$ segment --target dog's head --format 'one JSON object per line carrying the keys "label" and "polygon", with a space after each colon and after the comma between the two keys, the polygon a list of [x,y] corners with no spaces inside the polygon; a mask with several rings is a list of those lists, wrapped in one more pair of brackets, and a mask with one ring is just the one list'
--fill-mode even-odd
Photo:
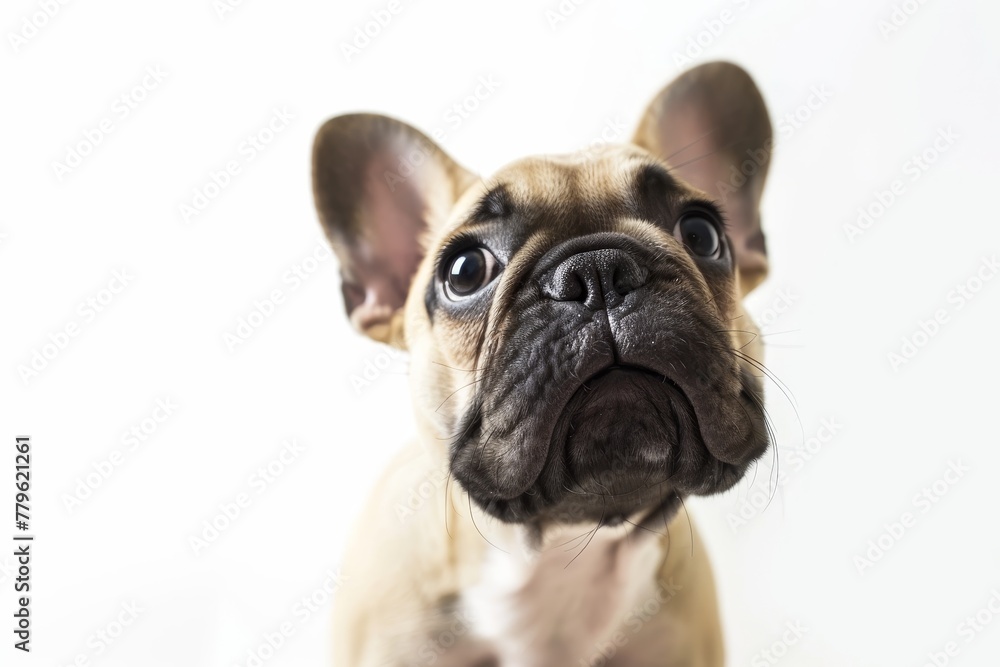
{"label": "dog's head", "polygon": [[727,167],[755,149],[770,148],[770,124],[761,99],[745,72],[721,63],[696,70],[666,89],[650,106],[633,143],[566,157],[535,157],[518,161],[482,180],[452,161],[426,136],[399,121],[368,114],[342,116],[328,121],[317,134],[314,156],[314,188],[319,215],[341,262],[344,304],[355,327],[374,338],[409,349],[418,419],[428,438],[440,442],[453,474],[477,504],[492,515],[511,522],[623,519],[688,494],[709,494],[730,488],[768,445],[752,325],[741,309],[740,298],[767,270],[756,209],[768,163],[733,185]]}

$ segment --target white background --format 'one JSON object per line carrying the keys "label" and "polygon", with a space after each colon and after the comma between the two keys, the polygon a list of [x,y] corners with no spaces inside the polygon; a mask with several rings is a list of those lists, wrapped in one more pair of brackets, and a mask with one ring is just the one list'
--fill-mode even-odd
{"label": "white background", "polygon": [[[320,665],[329,663],[329,604],[301,623],[292,606],[337,571],[349,525],[383,464],[413,431],[404,362],[398,361],[359,391],[351,382],[385,351],[351,332],[342,313],[335,262],[325,260],[297,289],[284,277],[322,245],[311,197],[309,159],[314,129],[337,112],[371,110],[396,115],[429,132],[441,126],[447,151],[482,174],[522,155],[582,149],[616,119],[631,129],[649,98],[679,71],[678,60],[694,39],[693,62],[731,58],[754,74],[778,127],[789,112],[806,120],[780,135],[764,205],[773,274],[750,299],[757,318],[768,318],[768,366],[794,394],[799,420],[775,384],[767,386],[784,476],[778,485],[768,456],[755,477],[724,496],[690,501],[716,567],[731,665],[770,664],[758,653],[780,640],[788,621],[808,629],[778,662],[784,665],[921,665],[952,640],[960,650],[949,665],[995,665],[1000,651],[1000,617],[970,637],[958,627],[1000,591],[996,353],[1000,278],[987,283],[960,309],[948,295],[1000,251],[996,206],[1000,63],[997,3],[928,1],[887,37],[878,28],[893,13],[893,2],[760,0],[704,3],[583,2],[565,21],[550,24],[557,1],[484,4],[441,0],[405,0],[389,25],[349,62],[340,49],[384,2],[247,1],[221,17],[210,0],[158,4],[103,0],[68,3],[17,48],[10,41],[40,9],[39,2],[16,0],[3,4],[0,242],[0,415],[2,503],[12,503],[13,436],[33,435],[34,649],[29,657],[11,649],[11,550],[0,548],[1,664],[69,665],[81,655],[95,665],[245,665],[264,635],[289,620],[296,632],[266,665]],[[243,491],[253,503],[197,556],[188,539]],[[200,214],[186,222],[179,209],[231,159],[242,169]],[[293,437],[306,450],[259,496],[248,479]],[[233,352],[224,339],[276,288],[286,300]],[[860,572],[855,559],[906,511],[916,518],[879,561]],[[888,356],[941,308],[948,319],[908,362],[894,369]],[[54,166],[106,117],[114,127],[76,169],[59,179]],[[898,178],[905,190],[853,243],[844,229]],[[456,128],[444,114],[474,91],[481,76],[493,76],[500,88]],[[251,162],[240,150],[248,135],[265,129],[276,107],[295,117]],[[179,407],[133,452],[121,440],[167,397]],[[99,656],[93,636],[133,601],[143,609],[136,620]],[[65,499],[117,449],[124,459],[90,496],[70,510]],[[926,512],[912,499],[959,461],[969,470]],[[18,370],[71,322],[80,332],[26,381]],[[158,66],[168,75],[123,119],[115,100],[142,83],[145,68]],[[124,269],[133,278],[91,322],[78,309]],[[947,127],[958,137],[915,182],[907,170]],[[827,418],[838,430],[803,463],[802,449]],[[814,87],[825,87],[832,97],[805,109]],[[774,318],[781,294],[791,294],[792,305]],[[742,509],[755,516],[733,528],[732,517]],[[772,491],[775,496],[762,514],[752,508]]]}

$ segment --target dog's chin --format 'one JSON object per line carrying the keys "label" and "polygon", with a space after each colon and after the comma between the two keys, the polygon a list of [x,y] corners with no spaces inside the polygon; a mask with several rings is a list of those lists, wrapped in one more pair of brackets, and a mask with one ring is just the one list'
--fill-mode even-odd
{"label": "dog's chin", "polygon": [[566,523],[597,522],[614,525],[627,520],[636,521],[655,513],[660,521],[679,506],[680,498],[691,493],[710,494],[730,488],[742,475],[746,467],[724,464],[710,455],[699,433],[694,407],[679,386],[663,375],[642,368],[613,365],[585,381],[554,420],[548,460],[534,487],[517,498],[501,500],[470,495],[482,508],[503,521],[515,523]]}

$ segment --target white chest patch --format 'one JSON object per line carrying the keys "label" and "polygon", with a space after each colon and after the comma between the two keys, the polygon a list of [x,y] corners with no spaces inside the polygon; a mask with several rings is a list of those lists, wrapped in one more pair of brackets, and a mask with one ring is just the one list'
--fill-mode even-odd
{"label": "white chest patch", "polygon": [[588,658],[604,640],[618,629],[627,611],[654,588],[656,572],[663,556],[660,542],[624,529],[603,527],[593,534],[592,527],[578,526],[561,528],[545,538],[541,550],[529,548],[523,529],[514,527],[500,546],[510,553],[491,547],[487,549],[480,582],[462,595],[462,607],[471,622],[473,634],[493,646],[501,666],[534,667],[589,665]]}

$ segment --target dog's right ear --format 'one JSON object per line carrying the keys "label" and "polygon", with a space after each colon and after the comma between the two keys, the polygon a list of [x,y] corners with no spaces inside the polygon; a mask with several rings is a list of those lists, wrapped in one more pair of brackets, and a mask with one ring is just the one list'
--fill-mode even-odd
{"label": "dog's right ear", "polygon": [[413,277],[425,253],[424,241],[428,231],[445,221],[458,198],[477,178],[448,157],[431,139],[409,125],[375,113],[337,116],[322,125],[315,136],[312,167],[314,197],[319,218],[340,262],[344,304],[351,322],[358,330],[376,340],[404,348],[402,311]]}
{"label": "dog's right ear", "polygon": [[683,180],[717,200],[727,221],[727,233],[731,240],[740,279],[741,298],[763,281],[768,271],[767,251],[760,213],[760,205],[774,144],[772,125],[763,96],[748,73],[738,66],[728,62],[713,62],[700,65],[680,75],[657,95],[648,107],[632,141],[665,160]]}

